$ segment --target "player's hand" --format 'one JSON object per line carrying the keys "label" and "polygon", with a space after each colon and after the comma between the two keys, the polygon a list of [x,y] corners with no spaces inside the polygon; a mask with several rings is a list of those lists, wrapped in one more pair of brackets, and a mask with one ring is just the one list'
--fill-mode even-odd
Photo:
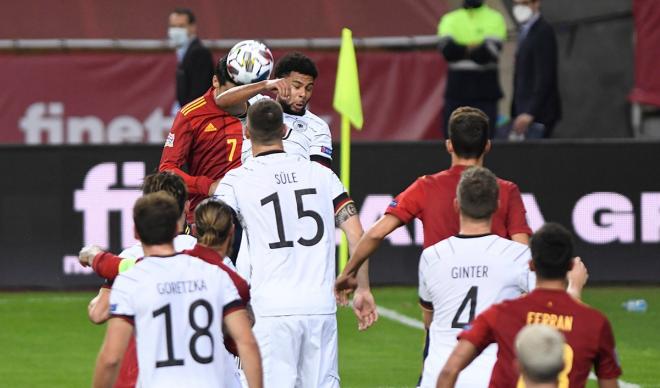
{"label": "player's hand", "polygon": [[337,278],[335,284],[335,293],[336,299],[338,304],[342,306],[348,306],[348,298],[352,292],[356,290],[357,286],[357,280],[355,276],[349,276],[344,274],[340,274]]}
{"label": "player's hand", "polygon": [[362,331],[367,329],[375,323],[378,319],[377,307],[373,296],[369,289],[357,288],[353,300],[353,310],[358,320],[358,329]]}
{"label": "player's hand", "polygon": [[265,89],[269,91],[276,92],[278,96],[284,99],[284,100],[288,100],[290,93],[290,84],[288,79],[282,78],[277,78],[279,79],[267,80],[265,85]]}
{"label": "player's hand", "polygon": [[570,271],[567,273],[568,287],[567,291],[573,296],[578,299],[580,299],[582,290],[586,284],[588,279],[588,271],[586,267],[579,256],[573,259],[573,265]]}
{"label": "player's hand", "polygon": [[532,123],[535,117],[526,113],[522,113],[516,117],[513,123],[512,127],[515,132],[519,134],[522,134],[526,132],[528,128]]}
{"label": "player's hand", "polygon": [[93,261],[95,256],[99,253],[103,252],[101,248],[95,245],[90,245],[83,247],[79,253],[79,263],[84,267],[92,266]]}

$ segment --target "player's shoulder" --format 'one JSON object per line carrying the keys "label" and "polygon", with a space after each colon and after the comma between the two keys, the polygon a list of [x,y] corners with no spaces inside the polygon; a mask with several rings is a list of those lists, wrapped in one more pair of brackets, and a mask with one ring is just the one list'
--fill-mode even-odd
{"label": "player's shoulder", "polygon": [[530,255],[529,247],[527,245],[519,243],[518,242],[495,235],[491,235],[492,241],[488,244],[487,250],[494,255],[510,258],[515,261],[522,259],[528,259]]}
{"label": "player's shoulder", "polygon": [[124,259],[138,259],[144,256],[144,252],[141,244],[139,242],[134,245],[130,247],[123,250],[118,256]]}
{"label": "player's shoulder", "polygon": [[205,108],[208,102],[204,94],[185,105],[180,109],[180,114],[189,119],[206,111]]}
{"label": "player's shoulder", "polygon": [[330,132],[329,126],[326,121],[325,121],[320,117],[309,110],[306,110],[305,114],[302,117],[308,124],[312,130],[317,131]]}
{"label": "player's shoulder", "polygon": [[194,248],[197,243],[197,239],[191,235],[183,234],[178,234],[174,239],[174,247],[177,252],[182,252],[180,251],[188,250]]}
{"label": "player's shoulder", "polygon": [[433,264],[438,263],[454,255],[454,249],[450,240],[451,237],[440,241],[428,247],[423,250],[421,260],[425,262],[423,263],[428,266]]}
{"label": "player's shoulder", "polygon": [[517,184],[512,181],[498,177],[497,178],[497,182],[500,188],[508,191],[513,190],[518,190],[518,188]]}

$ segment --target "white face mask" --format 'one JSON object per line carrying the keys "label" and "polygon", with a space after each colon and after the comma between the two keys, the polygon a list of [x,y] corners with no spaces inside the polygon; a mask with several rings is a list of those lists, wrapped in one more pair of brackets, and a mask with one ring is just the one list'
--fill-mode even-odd
{"label": "white face mask", "polygon": [[182,27],[169,27],[168,32],[168,37],[171,43],[176,47],[180,47],[186,44],[188,40],[188,33],[186,28]]}
{"label": "white face mask", "polygon": [[532,17],[533,13],[532,9],[528,6],[524,5],[514,5],[513,10],[513,15],[517,22],[521,24],[525,23],[526,22]]}

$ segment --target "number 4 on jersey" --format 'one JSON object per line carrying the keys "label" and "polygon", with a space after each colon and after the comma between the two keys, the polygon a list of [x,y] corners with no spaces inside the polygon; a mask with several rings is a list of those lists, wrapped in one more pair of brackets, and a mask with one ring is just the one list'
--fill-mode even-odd
{"label": "number 4 on jersey", "polygon": [[[461,303],[458,310],[455,315],[452,321],[452,328],[457,328],[462,329],[474,320],[475,316],[477,299],[478,287],[476,286],[472,286]],[[461,316],[468,305],[469,302],[469,317],[467,322],[458,322]]]}

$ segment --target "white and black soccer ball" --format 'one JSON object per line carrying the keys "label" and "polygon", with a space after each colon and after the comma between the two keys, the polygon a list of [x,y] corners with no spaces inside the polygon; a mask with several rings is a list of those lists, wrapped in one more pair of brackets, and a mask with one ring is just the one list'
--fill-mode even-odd
{"label": "white and black soccer ball", "polygon": [[274,62],[272,53],[265,44],[255,40],[246,40],[238,43],[232,47],[227,56],[227,70],[233,82],[240,84],[248,84],[261,81],[268,79],[273,67]]}

